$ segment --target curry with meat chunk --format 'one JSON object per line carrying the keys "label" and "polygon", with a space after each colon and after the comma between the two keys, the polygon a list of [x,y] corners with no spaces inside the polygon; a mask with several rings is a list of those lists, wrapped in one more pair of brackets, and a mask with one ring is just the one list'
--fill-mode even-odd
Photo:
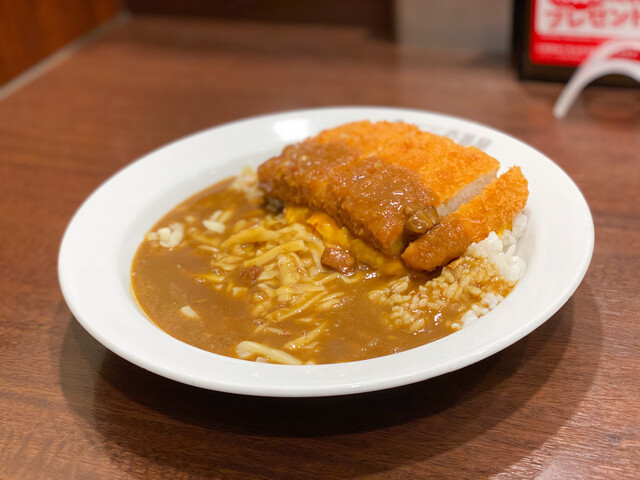
{"label": "curry with meat chunk", "polygon": [[399,258],[384,255],[337,223],[328,214],[305,207],[268,203],[258,188],[255,172],[246,171],[241,176],[221,182],[180,204],[156,224],[139,247],[132,265],[132,291],[140,307],[155,324],[174,337],[193,346],[218,354],[254,361],[290,364],[320,364],[352,361],[386,355],[416,347],[443,337],[461,328],[466,314],[476,312],[479,316],[510,292],[516,282],[504,278],[493,264],[482,256],[468,253],[442,268],[429,273],[409,270]]}

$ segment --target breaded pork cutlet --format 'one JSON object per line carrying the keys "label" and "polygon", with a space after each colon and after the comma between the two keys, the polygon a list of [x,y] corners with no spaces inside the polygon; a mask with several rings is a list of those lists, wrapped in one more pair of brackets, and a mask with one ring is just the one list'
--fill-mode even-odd
{"label": "breaded pork cutlet", "polygon": [[374,156],[387,163],[416,172],[422,180],[423,185],[430,191],[438,214],[442,217],[451,212],[478,193],[495,178],[500,165],[495,159],[473,146],[464,147],[445,137],[420,130],[417,126],[400,122],[378,122],[362,121],[347,124],[321,132],[309,141],[316,143],[343,143],[359,152],[362,158]]}
{"label": "breaded pork cutlet", "polygon": [[411,238],[406,236],[404,230],[407,217],[406,209],[418,210],[434,203],[434,198],[424,186],[416,172],[386,163],[373,156],[362,159],[358,151],[340,142],[317,143],[313,142],[303,142],[285,148],[281,155],[271,159],[259,167],[258,171],[261,187],[270,196],[286,202],[324,211],[347,227],[350,231],[379,250],[390,255],[400,255]]}
{"label": "breaded pork cutlet", "polygon": [[429,271],[447,264],[452,260],[461,256],[472,243],[480,241],[487,237],[491,231],[499,232],[508,227],[516,214],[524,208],[528,197],[528,188],[527,181],[519,167],[513,167],[482,190],[482,192],[463,205],[456,211],[448,215],[438,224],[408,246],[402,255],[404,262],[411,268]]}
{"label": "breaded pork cutlet", "polygon": [[[340,221],[355,234],[388,255],[400,255],[410,240],[423,233],[443,216],[474,195],[494,178],[499,166],[496,160],[473,147],[461,147],[447,138],[420,131],[416,126],[400,123],[362,121],[323,131],[315,137],[285,148],[280,156],[272,158],[259,167],[258,174],[261,188],[270,196],[291,203],[322,210]],[[419,228],[406,228],[410,224]]]}
{"label": "breaded pork cutlet", "polygon": [[[413,212],[423,212],[435,202],[432,192],[424,186],[419,176],[414,171],[384,162],[374,155],[340,170],[332,182],[327,186],[327,200],[325,204],[325,211],[344,225],[355,235],[361,238],[377,249],[389,255],[399,255],[410,241],[417,235],[407,230],[407,222]],[[437,215],[434,210],[433,225],[437,220]]]}

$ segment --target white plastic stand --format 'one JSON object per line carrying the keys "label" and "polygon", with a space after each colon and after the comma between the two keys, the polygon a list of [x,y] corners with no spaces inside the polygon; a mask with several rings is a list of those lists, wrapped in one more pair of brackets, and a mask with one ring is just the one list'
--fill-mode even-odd
{"label": "white plastic stand", "polygon": [[600,45],[579,67],[573,75],[561,93],[553,108],[553,113],[556,118],[564,118],[576,98],[585,86],[601,76],[612,74],[620,74],[633,78],[640,83],[640,62],[633,59],[612,57],[615,55],[630,50],[640,52],[640,40],[610,40]]}

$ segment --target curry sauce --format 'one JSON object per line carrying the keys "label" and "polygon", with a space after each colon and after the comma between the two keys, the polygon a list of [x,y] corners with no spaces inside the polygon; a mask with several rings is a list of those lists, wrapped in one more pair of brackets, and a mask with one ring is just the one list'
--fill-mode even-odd
{"label": "curry sauce", "polygon": [[[153,322],[170,335],[186,343],[217,354],[263,362],[302,364],[320,364],[352,361],[392,354],[434,341],[460,329],[465,312],[484,308],[488,298],[504,298],[516,283],[504,279],[490,262],[481,257],[463,256],[448,266],[430,273],[410,271],[399,259],[383,255],[339,225],[328,215],[308,208],[288,206],[278,212],[264,203],[254,172],[245,172],[242,176],[221,182],[183,202],[158,222],[139,247],[131,271],[132,291],[140,307]],[[354,257],[353,269],[342,274],[323,265],[322,257],[328,249],[340,249]]]}

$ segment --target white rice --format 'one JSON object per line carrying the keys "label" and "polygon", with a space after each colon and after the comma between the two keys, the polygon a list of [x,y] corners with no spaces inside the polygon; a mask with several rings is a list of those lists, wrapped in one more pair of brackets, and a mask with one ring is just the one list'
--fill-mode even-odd
{"label": "white rice", "polygon": [[488,237],[480,242],[472,244],[468,249],[466,255],[478,256],[486,258],[497,266],[502,276],[511,281],[517,281],[521,279],[526,269],[526,262],[515,254],[517,243],[524,232],[527,222],[526,214],[520,213],[514,219],[511,230],[505,230],[499,237],[495,232],[491,232]]}
{"label": "white rice", "polygon": [[[523,277],[526,269],[526,262],[516,255],[517,242],[522,236],[527,224],[527,217],[524,213],[520,213],[514,218],[511,230],[505,230],[499,237],[495,232],[491,232],[489,236],[480,242],[472,244],[467,250],[466,255],[486,258],[496,266],[504,278],[510,281],[517,282]],[[461,322],[463,326],[467,326],[497,306],[504,299],[491,293],[482,296],[481,302],[475,305],[463,315]]]}

